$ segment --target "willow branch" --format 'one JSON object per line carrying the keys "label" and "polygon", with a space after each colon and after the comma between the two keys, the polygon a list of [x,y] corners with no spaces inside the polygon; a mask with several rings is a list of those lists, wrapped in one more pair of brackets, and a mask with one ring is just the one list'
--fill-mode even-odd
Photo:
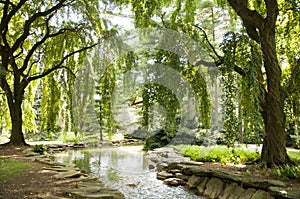
{"label": "willow branch", "polygon": [[28,82],[42,78],[48,75],[54,71],[60,69],[66,69],[70,71],[71,73],[75,75],[72,70],[67,67],[68,66],[63,66],[63,64],[67,59],[75,54],[85,51],[92,48],[98,44],[94,44],[90,46],[88,46],[83,48],[68,54],[69,55],[64,56],[58,64],[47,70],[42,73],[42,74],[30,77],[27,78],[27,82]]}
{"label": "willow branch", "polygon": [[37,49],[37,48],[43,44],[50,38],[52,38],[65,33],[68,31],[73,31],[77,29],[75,29],[65,28],[61,29],[57,32],[52,34],[50,34],[50,31],[48,22],[47,21],[46,28],[46,33],[42,39],[38,42],[34,44],[34,45],[30,50],[25,59],[23,63],[23,65],[20,70],[22,72],[24,72],[28,66],[29,61],[32,56]]}
{"label": "willow branch", "polygon": [[299,75],[300,77],[300,59],[298,59],[297,61],[296,59],[295,67],[292,69],[290,79],[289,77],[289,82],[287,84],[285,88],[285,96],[288,96],[296,89],[294,85],[296,80]]}

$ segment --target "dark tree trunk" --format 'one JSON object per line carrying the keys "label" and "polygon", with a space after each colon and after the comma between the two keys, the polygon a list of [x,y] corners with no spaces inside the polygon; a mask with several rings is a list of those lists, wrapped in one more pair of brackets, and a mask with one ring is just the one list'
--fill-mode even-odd
{"label": "dark tree trunk", "polygon": [[[22,131],[22,110],[21,105],[22,107],[22,102],[24,94],[24,90],[22,89],[17,89],[17,87],[15,87],[16,92],[15,90],[14,94],[11,93],[11,95],[7,95],[9,109],[11,118],[12,126],[10,140],[9,145],[20,146],[25,146],[27,145],[25,141],[24,135]],[[20,90],[19,92],[17,91]]]}
{"label": "dark tree trunk", "polygon": [[270,167],[277,165],[285,164],[290,162],[286,149],[286,139],[285,124],[284,101],[285,97],[281,85],[281,69],[278,62],[276,50],[275,37],[275,27],[264,31],[261,35],[261,45],[264,57],[264,66],[266,70],[267,78],[267,89],[265,96],[265,102],[263,105],[263,116],[265,128],[265,137],[263,142],[263,146],[261,159],[263,163]]}
{"label": "dark tree trunk", "polygon": [[275,30],[277,18],[279,11],[277,0],[265,0],[266,10],[266,16],[262,16],[255,10],[250,10],[248,7],[248,0],[227,0],[232,7],[242,19],[247,31],[248,36],[258,43],[261,47],[263,55],[264,66],[266,73],[266,87],[264,99],[261,99],[262,112],[265,128],[265,137],[263,142],[263,146],[261,158],[262,163],[267,165],[269,167],[276,165],[280,165],[291,162],[287,154],[286,147],[285,119],[284,106],[284,100],[285,98],[283,90],[281,86],[281,69],[278,62],[275,39],[276,32]]}

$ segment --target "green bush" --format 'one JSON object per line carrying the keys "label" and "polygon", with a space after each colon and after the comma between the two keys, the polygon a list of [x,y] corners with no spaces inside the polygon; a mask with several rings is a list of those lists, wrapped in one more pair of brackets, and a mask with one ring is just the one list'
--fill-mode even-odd
{"label": "green bush", "polygon": [[257,160],[260,158],[260,154],[256,152],[253,152],[241,149],[228,148],[225,146],[221,146],[207,147],[191,145],[180,145],[178,146],[173,146],[176,150],[183,154],[184,156],[189,157],[193,160],[197,161],[208,162],[232,163],[243,163],[252,162]]}
{"label": "green bush", "polygon": [[83,140],[82,139],[79,135],[76,136],[74,132],[64,132],[59,139],[60,140],[61,140],[65,143],[70,143],[68,142],[77,143]]}
{"label": "green bush", "polygon": [[47,147],[42,144],[37,144],[39,145],[35,145],[33,148],[33,152],[38,153],[42,155],[45,154],[46,150],[47,152]]}

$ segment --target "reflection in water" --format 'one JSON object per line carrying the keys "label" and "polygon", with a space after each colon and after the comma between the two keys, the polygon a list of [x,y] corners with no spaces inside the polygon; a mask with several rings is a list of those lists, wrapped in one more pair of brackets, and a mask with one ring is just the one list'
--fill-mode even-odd
{"label": "reflection in water", "polygon": [[64,152],[56,155],[54,159],[57,161],[64,163],[71,163],[75,165],[85,172],[101,179],[107,186],[118,189],[123,192],[126,198],[131,199],[174,199],[172,198],[181,199],[185,199],[204,198],[195,195],[185,190],[181,187],[170,187],[166,185],[161,181],[156,179],[156,173],[149,171],[147,161],[143,153],[140,151],[142,147],[131,147],[110,148],[89,149]]}

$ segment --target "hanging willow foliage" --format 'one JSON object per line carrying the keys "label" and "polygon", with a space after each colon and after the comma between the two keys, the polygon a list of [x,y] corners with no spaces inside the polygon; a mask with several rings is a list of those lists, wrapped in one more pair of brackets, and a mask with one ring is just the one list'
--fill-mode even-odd
{"label": "hanging willow foliage", "polygon": [[[224,114],[225,120],[224,127],[226,132],[227,142],[228,146],[232,146],[237,137],[237,126],[238,122],[236,117],[237,113],[237,89],[240,89],[241,93],[241,101],[243,124],[243,128],[245,139],[247,143],[260,143],[263,135],[263,122],[261,114],[261,109],[259,97],[263,97],[262,90],[262,86],[258,80],[259,73],[262,66],[262,57],[261,52],[255,43],[243,34],[238,34],[230,32],[231,33],[226,34],[224,41],[221,47],[224,53],[224,65],[221,69],[221,73],[223,77],[224,91],[224,103],[225,109]],[[240,66],[243,70],[243,78],[241,78],[240,88],[236,87],[238,86],[236,74],[234,70],[235,65]]]}

